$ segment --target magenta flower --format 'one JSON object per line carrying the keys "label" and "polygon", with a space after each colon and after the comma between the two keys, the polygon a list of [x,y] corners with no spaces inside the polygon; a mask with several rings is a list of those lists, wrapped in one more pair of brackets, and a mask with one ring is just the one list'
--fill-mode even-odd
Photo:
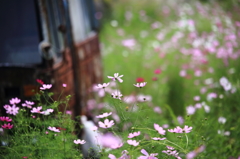
{"label": "magenta flower", "polygon": [[101,89],[103,88],[104,89],[108,86],[109,86],[110,83],[105,83],[101,84],[98,84],[96,87],[96,88]]}
{"label": "magenta flower", "polygon": [[104,113],[101,115],[96,116],[96,118],[104,118],[109,116],[113,113],[111,112],[109,113]]}
{"label": "magenta flower", "polygon": [[31,111],[31,113],[41,113],[42,106],[36,108],[33,108]]}
{"label": "magenta flower", "polygon": [[62,87],[66,88],[67,86],[68,85],[64,83],[63,82]]}
{"label": "magenta flower", "polygon": [[127,140],[127,142],[129,145],[138,146],[139,144],[140,143],[135,140]]}
{"label": "magenta flower", "polygon": [[109,128],[113,126],[114,125],[114,121],[113,120],[109,121],[109,119],[105,119],[104,122],[99,121],[99,123],[98,121],[99,127],[105,128]]}
{"label": "magenta flower", "polygon": [[161,69],[157,69],[153,72],[156,74],[160,74],[162,72]]}
{"label": "magenta flower", "polygon": [[52,86],[52,84],[43,84],[42,87],[39,88],[42,90],[50,89]]}
{"label": "magenta flower", "polygon": [[48,129],[55,132],[60,132],[60,130],[55,127],[50,127],[49,125]]}
{"label": "magenta flower", "polygon": [[156,157],[154,157],[158,155],[158,153],[153,153],[149,155],[147,151],[144,149],[143,150],[142,148],[141,153],[145,155],[146,156],[141,156],[137,158],[140,159],[159,159]]}
{"label": "magenta flower", "polygon": [[[12,107],[11,106],[7,106],[6,108],[4,107],[6,109],[6,112],[7,114],[12,114],[12,115],[15,115],[18,114],[19,107],[16,107],[14,104]],[[7,109],[6,108],[7,108]]]}
{"label": "magenta flower", "polygon": [[120,99],[120,101],[122,96],[124,96],[119,92],[121,91],[116,90],[118,91],[116,91],[112,93],[112,97],[116,99]]}
{"label": "magenta flower", "polygon": [[155,137],[151,139],[155,140],[165,140],[167,138],[163,138]]}
{"label": "magenta flower", "polygon": [[12,129],[13,128],[13,124],[12,126],[9,122],[8,124],[5,124],[1,126],[2,128],[7,129]]}
{"label": "magenta flower", "polygon": [[138,132],[134,132],[129,134],[128,137],[128,138],[132,138],[140,135],[141,133],[139,130]]}
{"label": "magenta flower", "polygon": [[192,128],[193,127],[188,127],[186,124],[182,130],[184,133],[188,133],[191,132]]}
{"label": "magenta flower", "polygon": [[13,120],[8,117],[3,116],[1,117],[0,118],[1,121],[11,122]]}
{"label": "magenta flower", "polygon": [[148,82],[141,82],[143,83],[132,84],[135,86],[140,88],[144,87],[147,83]]}
{"label": "magenta flower", "polygon": [[85,144],[86,142],[87,141],[83,140],[77,139],[79,140],[74,140],[74,143],[77,144]]}
{"label": "magenta flower", "polygon": [[11,98],[13,99],[9,100],[10,104],[14,105],[20,103],[22,101],[16,97],[17,98]]}
{"label": "magenta flower", "polygon": [[121,84],[122,82],[124,81],[120,78],[124,76],[122,75],[119,76],[119,73],[114,73],[114,74],[113,78],[112,76],[106,76],[109,78],[113,80],[114,81],[118,80]]}
{"label": "magenta flower", "polygon": [[165,130],[157,124],[154,123],[154,127],[156,131],[157,130],[159,134],[164,135],[165,135],[166,130]]}

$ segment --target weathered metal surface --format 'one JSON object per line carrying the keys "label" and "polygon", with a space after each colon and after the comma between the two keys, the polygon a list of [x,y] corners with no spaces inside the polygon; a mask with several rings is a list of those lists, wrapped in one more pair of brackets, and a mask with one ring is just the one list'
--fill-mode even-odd
{"label": "weathered metal surface", "polygon": [[[101,83],[102,79],[102,68],[100,51],[98,37],[96,34],[95,36],[91,37],[88,39],[78,44],[76,44],[76,52],[78,55],[78,63],[77,67],[79,67],[80,68],[78,73],[81,78],[78,82],[79,82],[80,86],[79,90],[82,97],[83,109],[81,112],[84,114],[86,113],[84,107],[84,106],[88,105],[86,104],[88,99],[92,98],[91,87],[92,89],[93,84],[100,83]],[[62,84],[64,83],[68,85],[65,89],[64,87],[63,97],[67,95],[72,95],[72,99],[70,101],[68,110],[69,109],[74,110],[74,105],[76,105],[77,106],[75,102],[75,98],[79,98],[74,94],[74,89],[75,85],[74,84],[72,64],[71,56],[70,51],[69,49],[65,49],[67,50],[63,53],[64,57],[63,62],[62,62],[58,64],[54,65],[53,74],[53,78],[54,84],[53,91],[56,92],[60,93],[63,89]]]}

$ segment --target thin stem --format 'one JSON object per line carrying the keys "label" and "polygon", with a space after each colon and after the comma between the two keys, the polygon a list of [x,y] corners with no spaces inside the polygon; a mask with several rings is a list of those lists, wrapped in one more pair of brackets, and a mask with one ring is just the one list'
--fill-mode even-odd
{"label": "thin stem", "polygon": [[186,147],[187,149],[188,146],[188,137],[186,133],[185,134],[187,142]]}

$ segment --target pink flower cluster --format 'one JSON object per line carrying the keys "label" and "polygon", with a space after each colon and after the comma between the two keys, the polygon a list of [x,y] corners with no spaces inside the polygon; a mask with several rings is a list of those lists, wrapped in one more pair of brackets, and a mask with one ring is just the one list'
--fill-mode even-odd
{"label": "pink flower cluster", "polygon": [[168,129],[169,132],[176,133],[187,133],[191,132],[192,128],[193,127],[190,127],[186,125],[185,124],[184,128],[180,128],[178,125],[176,128],[172,129]]}
{"label": "pink flower cluster", "polygon": [[139,130],[138,132],[134,132],[129,134],[128,137],[129,138],[133,138],[140,135],[141,133]]}
{"label": "pink flower cluster", "polygon": [[169,146],[166,146],[168,150],[164,150],[161,152],[165,153],[170,156],[173,156],[178,159],[182,159],[179,155],[178,157],[179,154],[176,149],[175,151],[174,148]]}

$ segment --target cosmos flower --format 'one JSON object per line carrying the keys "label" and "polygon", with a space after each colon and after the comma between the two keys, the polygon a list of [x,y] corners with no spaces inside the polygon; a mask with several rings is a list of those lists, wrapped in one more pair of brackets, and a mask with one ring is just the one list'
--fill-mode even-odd
{"label": "cosmos flower", "polygon": [[164,135],[165,135],[166,130],[165,130],[157,124],[154,123],[154,127],[156,131],[157,130],[159,134]]}
{"label": "cosmos flower", "polygon": [[47,110],[40,112],[40,113],[44,115],[48,115],[54,111],[53,109],[47,109]]}
{"label": "cosmos flower", "polygon": [[[18,114],[19,107],[16,107],[14,104],[12,107],[11,106],[7,106],[6,108],[4,107],[6,109],[6,112],[7,114],[12,114],[12,115],[15,115]],[[7,109],[6,108],[7,108]]]}
{"label": "cosmos flower", "polygon": [[158,155],[158,153],[153,153],[149,155],[147,151],[144,149],[143,150],[142,148],[141,153],[145,155],[146,156],[141,156],[137,158],[140,159],[159,159],[156,157],[154,157]]}
{"label": "cosmos flower", "polygon": [[113,155],[114,154],[110,154],[109,153],[108,158],[113,159],[130,159],[130,155],[129,157],[128,152],[129,151],[125,150],[123,151],[122,152],[122,156],[118,158]]}
{"label": "cosmos flower", "polygon": [[139,130],[138,132],[134,132],[129,134],[128,137],[128,138],[132,138],[140,135],[141,133]]}
{"label": "cosmos flower", "polygon": [[151,139],[155,140],[165,140],[167,138],[163,138],[155,137]]}
{"label": "cosmos flower", "polygon": [[120,99],[120,101],[122,96],[123,96],[120,91],[116,90],[116,91],[112,93],[112,97],[116,99]]}
{"label": "cosmos flower", "polygon": [[99,84],[95,87],[100,89],[103,88],[103,89],[107,87],[110,83],[102,83],[104,84]]}
{"label": "cosmos flower", "polygon": [[135,140],[127,140],[127,142],[129,145],[138,146],[139,144],[140,143]]}
{"label": "cosmos flower", "polygon": [[114,121],[113,120],[109,121],[109,119],[105,119],[104,122],[99,121],[99,123],[98,121],[99,127],[105,128],[109,128],[113,126],[114,125]]}
{"label": "cosmos flower", "polygon": [[49,125],[48,129],[55,132],[60,132],[60,130],[55,127],[50,127]]}
{"label": "cosmos flower", "polygon": [[140,88],[144,87],[147,83],[148,82],[144,82],[142,83],[132,84],[135,86]]}
{"label": "cosmos flower", "polygon": [[112,76],[106,76],[109,78],[113,80],[114,81],[118,80],[121,84],[122,82],[124,81],[120,78],[124,76],[122,75],[119,76],[119,73],[114,73],[114,74],[113,78]]}
{"label": "cosmos flower", "polygon": [[76,139],[78,140],[74,140],[74,143],[77,144],[85,144],[87,142],[84,140]]}
{"label": "cosmos flower", "polygon": [[9,122],[8,124],[5,124],[1,126],[2,128],[7,129],[12,129],[13,128],[13,124],[12,126]]}
{"label": "cosmos flower", "polygon": [[32,108],[31,113],[41,113],[42,106],[38,106],[40,107],[34,108],[33,109]]}
{"label": "cosmos flower", "polygon": [[0,118],[1,121],[11,122],[12,120],[12,119],[8,117],[3,116],[1,117]]}
{"label": "cosmos flower", "polygon": [[14,105],[20,103],[22,101],[20,99],[16,97],[17,98],[13,98],[9,100],[10,104]]}
{"label": "cosmos flower", "polygon": [[42,90],[50,89],[52,86],[52,84],[43,84],[42,87],[39,88]]}
{"label": "cosmos flower", "polygon": [[96,116],[96,118],[104,118],[110,116],[112,113],[113,112],[107,113],[108,112],[104,113],[101,115]]}

